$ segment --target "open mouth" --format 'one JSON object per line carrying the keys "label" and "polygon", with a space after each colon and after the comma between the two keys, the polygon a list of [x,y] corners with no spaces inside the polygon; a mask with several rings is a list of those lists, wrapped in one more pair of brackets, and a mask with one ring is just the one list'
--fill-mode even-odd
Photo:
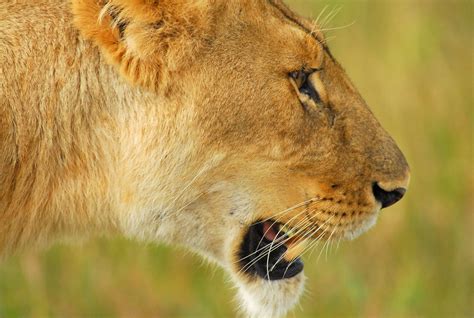
{"label": "open mouth", "polygon": [[249,227],[248,231],[245,236],[239,252],[241,271],[251,275],[256,275],[267,280],[279,280],[293,277],[302,272],[304,265],[300,258],[298,252],[301,248],[299,237],[291,235],[291,230],[286,232],[281,229],[279,224],[271,220],[258,222]]}

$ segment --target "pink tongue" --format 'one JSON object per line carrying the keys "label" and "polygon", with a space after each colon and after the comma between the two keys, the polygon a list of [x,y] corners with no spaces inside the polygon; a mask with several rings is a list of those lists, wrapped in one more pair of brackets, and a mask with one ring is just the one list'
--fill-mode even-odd
{"label": "pink tongue", "polygon": [[263,224],[263,230],[264,236],[267,240],[272,241],[274,240],[277,235],[278,229],[278,225],[274,224],[274,223],[269,221],[265,221]]}

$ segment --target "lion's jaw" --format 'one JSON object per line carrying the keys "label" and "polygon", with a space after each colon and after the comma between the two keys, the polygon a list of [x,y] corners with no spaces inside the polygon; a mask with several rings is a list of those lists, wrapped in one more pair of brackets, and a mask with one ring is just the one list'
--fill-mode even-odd
{"label": "lion's jaw", "polygon": [[[253,220],[258,217],[254,199],[244,191],[240,191],[235,185],[227,182],[218,182],[206,191],[209,200],[218,205],[213,206],[196,199],[199,195],[182,195],[182,201],[176,202],[169,201],[158,218],[156,209],[129,210],[121,216],[122,231],[125,235],[135,239],[181,246],[185,247],[197,253],[209,261],[217,264],[229,273],[237,289],[237,298],[240,310],[248,317],[279,317],[284,315],[295,306],[304,290],[305,276],[302,272],[293,277],[280,280],[270,280],[245,273],[240,266],[238,255],[243,238]],[[215,210],[222,212],[217,219]],[[189,192],[194,192],[193,187],[188,187]]]}
{"label": "lion's jaw", "polygon": [[[298,301],[304,290],[305,275],[303,271],[294,276],[282,279],[271,280],[245,271],[239,259],[242,244],[251,224],[271,216],[273,211],[281,211],[305,201],[309,193],[321,193],[321,186],[310,191],[311,185],[306,186],[307,193],[287,190],[288,183],[283,187],[270,191],[266,190],[262,183],[258,182],[250,187],[251,180],[245,186],[228,180],[235,180],[235,174],[239,174],[245,180],[250,180],[249,176],[241,171],[233,171],[228,157],[223,154],[208,155],[199,161],[198,167],[186,171],[186,163],[192,158],[191,151],[185,156],[185,149],[193,149],[191,145],[186,146],[183,142],[180,146],[180,154],[174,158],[184,158],[182,163],[174,163],[185,169],[176,174],[165,173],[155,189],[141,179],[137,179],[136,188],[150,187],[149,197],[160,197],[159,201],[149,200],[149,205],[138,202],[130,202],[121,219],[123,231],[127,236],[153,242],[164,242],[171,245],[181,245],[196,252],[207,259],[220,265],[229,273],[238,289],[237,293],[241,309],[247,315],[253,317],[278,317],[287,313]],[[352,239],[361,234],[374,224],[380,207],[375,201],[367,218],[362,219],[358,227],[325,227],[324,232],[333,239]],[[304,208],[321,206],[328,207],[317,200],[306,204]],[[282,223],[295,217],[298,213],[294,211],[281,219]],[[170,192],[160,190],[159,186],[164,181]],[[321,232],[314,234],[322,239]],[[324,224],[323,218],[320,224]],[[140,162],[142,166],[146,163]]]}

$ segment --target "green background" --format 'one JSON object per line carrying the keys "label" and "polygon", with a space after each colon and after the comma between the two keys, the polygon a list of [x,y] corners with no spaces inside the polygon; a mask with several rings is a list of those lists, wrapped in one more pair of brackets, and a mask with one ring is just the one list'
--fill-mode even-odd
{"label": "green background", "polygon": [[[287,1],[294,8],[307,16],[315,17],[328,4],[327,12],[340,6],[341,10],[326,27],[331,28],[352,24],[347,27],[326,32],[330,46],[382,124],[392,135],[406,155],[412,171],[411,186],[404,200],[383,212],[375,228],[355,241],[342,243],[340,247],[317,260],[318,250],[306,261],[307,291],[300,305],[289,317],[474,317],[473,193],[472,150],[473,142],[473,6],[471,1]],[[232,285],[223,271],[202,262],[199,258],[180,250],[117,239],[95,239],[79,245],[56,245],[47,251],[29,252],[9,259],[0,266],[0,317],[43,317],[50,316],[73,317],[220,317],[235,316]]]}

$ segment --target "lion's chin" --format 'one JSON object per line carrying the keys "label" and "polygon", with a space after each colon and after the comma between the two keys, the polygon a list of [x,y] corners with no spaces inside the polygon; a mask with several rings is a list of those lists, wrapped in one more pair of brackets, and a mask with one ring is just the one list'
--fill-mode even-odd
{"label": "lion's chin", "polygon": [[252,224],[239,239],[238,251],[234,254],[239,260],[234,259],[231,274],[238,288],[238,298],[241,310],[247,317],[280,317],[284,315],[296,305],[303,291],[305,278],[303,271],[303,263],[299,257],[295,257],[290,260],[285,259],[289,244],[287,243],[290,237],[284,232],[279,230],[279,225],[273,221],[263,221]]}
{"label": "lion's chin", "polygon": [[279,280],[268,280],[256,277],[250,280],[244,280],[236,276],[234,279],[238,287],[238,298],[241,310],[249,317],[279,317],[283,316],[296,305],[304,289],[304,283],[306,279],[302,271],[299,274],[291,278]]}

